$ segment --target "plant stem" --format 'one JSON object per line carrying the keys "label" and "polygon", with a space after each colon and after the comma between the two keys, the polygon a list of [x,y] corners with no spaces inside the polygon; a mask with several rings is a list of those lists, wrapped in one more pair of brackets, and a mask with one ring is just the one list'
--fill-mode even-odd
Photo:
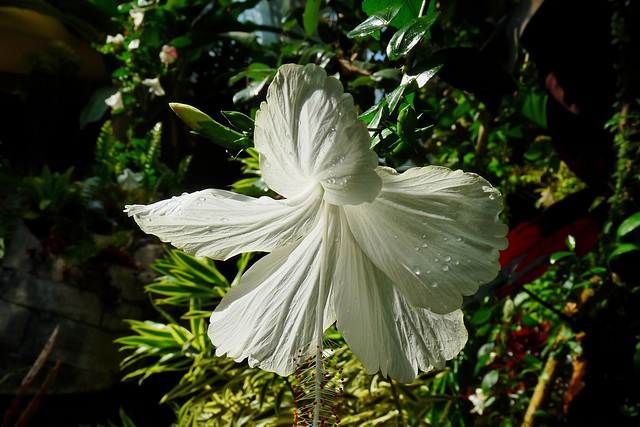
{"label": "plant stem", "polygon": [[324,373],[322,353],[323,353],[324,315],[324,311],[326,303],[326,273],[328,257],[329,232],[330,214],[330,205],[325,202],[324,222],[320,274],[318,289],[318,300],[316,308],[316,344],[314,390],[315,398],[314,410],[313,427],[319,427],[321,422],[321,412],[323,396],[322,395],[322,382],[324,378]]}

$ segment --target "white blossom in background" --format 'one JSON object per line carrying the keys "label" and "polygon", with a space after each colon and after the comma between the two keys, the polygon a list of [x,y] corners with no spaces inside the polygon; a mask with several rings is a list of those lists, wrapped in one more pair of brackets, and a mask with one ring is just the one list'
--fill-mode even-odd
{"label": "white blossom in background", "polygon": [[165,45],[167,44],[163,45],[161,51],[159,55],[160,60],[166,65],[168,65],[172,64],[176,60],[178,56],[177,49],[170,45]]}
{"label": "white blossom in background", "polygon": [[132,9],[129,12],[130,17],[134,20],[134,29],[137,30],[143,22],[145,11],[137,6],[133,5]]}
{"label": "white blossom in background", "polygon": [[142,80],[142,84],[148,87],[149,87],[149,92],[157,96],[164,96],[165,92],[160,83],[159,78],[155,78],[151,79],[147,78],[147,79]]}
{"label": "white blossom in background", "polygon": [[491,401],[489,401],[490,398],[485,394],[481,388],[477,388],[475,391],[475,394],[470,394],[469,399],[474,406],[470,413],[477,413],[478,415],[482,415],[485,408],[490,405]]}
{"label": "white blossom in background", "polygon": [[134,190],[140,188],[140,185],[143,179],[143,174],[140,172],[133,172],[130,168],[125,168],[122,174],[118,175],[117,180],[122,189],[127,190]]}
{"label": "white blossom in background", "polygon": [[123,35],[121,34],[117,34],[116,36],[112,36],[108,35],[106,41],[107,44],[112,44],[119,45],[123,43],[124,41],[125,40]]}
{"label": "white blossom in background", "polygon": [[105,99],[105,103],[113,110],[116,110],[121,109],[125,107],[122,95],[120,91],[118,91],[113,95]]}
{"label": "white blossom in background", "polygon": [[462,296],[476,293],[479,281],[491,281],[499,271],[498,250],[505,248],[507,227],[497,219],[502,206],[501,194],[480,176],[440,167],[413,168],[400,175],[393,169],[378,166],[378,157],[370,148],[370,138],[365,125],[358,120],[352,97],[343,93],[342,84],[316,65],[285,65],[280,68],[255,119],[255,145],[264,182],[284,198],[254,198],[211,188],[151,204],[125,207],[143,230],[191,254],[224,260],[244,252],[269,252],[245,273],[237,286],[231,288],[211,316],[209,335],[220,357],[225,354],[239,361],[247,359],[249,364],[285,376],[295,371],[299,349],[312,355],[325,329],[334,324],[368,373],[379,372],[401,382],[412,383],[419,372],[444,367],[445,361],[456,356],[468,340],[461,308]]}
{"label": "white blossom in background", "polygon": [[134,50],[139,48],[140,44],[140,39],[134,39],[129,43],[128,48],[130,50]]}

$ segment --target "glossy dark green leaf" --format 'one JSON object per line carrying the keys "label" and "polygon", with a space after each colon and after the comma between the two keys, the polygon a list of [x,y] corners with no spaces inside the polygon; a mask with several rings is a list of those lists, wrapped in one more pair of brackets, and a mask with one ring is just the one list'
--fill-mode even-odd
{"label": "glossy dark green leaf", "polygon": [[387,54],[390,60],[396,60],[407,54],[422,38],[428,30],[438,18],[439,13],[433,13],[413,20],[409,22],[399,29],[393,36],[387,47]]}
{"label": "glossy dark green leaf", "polygon": [[634,230],[640,226],[640,212],[637,212],[624,220],[618,228],[617,233],[617,237],[620,238],[625,235]]}
{"label": "glossy dark green leaf", "polygon": [[619,246],[609,255],[608,260],[609,261],[618,256],[628,252],[640,250],[640,248],[637,246],[633,244],[623,244]]}
{"label": "glossy dark green leaf", "polygon": [[364,0],[362,4],[362,10],[370,16],[393,7],[399,6],[399,11],[390,24],[396,28],[400,28],[410,21],[418,17],[422,6],[423,0]]}
{"label": "glossy dark green leaf", "polygon": [[373,33],[390,24],[390,22],[399,14],[402,5],[396,5],[378,12],[368,18],[346,35],[350,38],[363,37]]}

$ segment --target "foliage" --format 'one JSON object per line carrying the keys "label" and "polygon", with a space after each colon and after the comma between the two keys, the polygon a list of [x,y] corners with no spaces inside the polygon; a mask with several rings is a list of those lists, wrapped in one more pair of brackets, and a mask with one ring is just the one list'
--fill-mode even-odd
{"label": "foliage", "polygon": [[[133,232],[121,212],[123,204],[146,202],[181,192],[188,187],[190,156],[201,143],[221,146],[214,156],[194,156],[211,175],[212,163],[221,157],[239,164],[243,177],[219,171],[235,191],[252,196],[273,195],[260,176],[258,154],[252,147],[253,117],[279,65],[316,63],[338,78],[353,96],[382,164],[400,169],[431,164],[480,173],[504,193],[506,222],[516,226],[586,186],[554,150],[547,120],[548,96],[536,65],[524,54],[515,63],[513,73],[500,81],[500,70],[472,60],[511,2],[409,0],[311,1],[286,8],[271,1],[271,23],[249,13],[259,2],[184,0],[123,2],[99,0],[82,3],[77,10],[63,9],[65,2],[11,1],[5,5],[30,8],[58,18],[105,57],[112,85],[98,88],[79,119],[83,127],[96,122],[100,128],[85,145],[96,143],[91,160],[74,168],[45,165],[39,173],[22,174],[18,159],[3,159],[0,172],[0,248],[18,220],[25,220],[41,239],[63,236],[76,249],[67,253],[86,258],[100,249],[90,241],[94,232],[112,236],[108,243],[124,248]],[[640,367],[640,323],[634,313],[640,296],[635,268],[640,252],[640,159],[639,102],[631,89],[637,86],[637,72],[633,72],[630,16],[623,1],[611,1],[616,8],[612,29],[621,53],[618,114],[605,125],[614,137],[617,160],[612,176],[601,177],[607,190],[593,205],[609,207],[597,248],[580,255],[570,238],[545,275],[502,298],[490,296],[464,310],[470,339],[463,353],[443,370],[422,374],[413,385],[394,384],[377,375],[367,376],[345,346],[334,354],[344,387],[341,425],[514,425],[532,413],[541,423],[566,422],[588,403],[570,402],[577,396],[589,402],[590,390],[607,390],[606,414],[616,420],[640,415],[638,394],[619,391],[635,388]],[[146,287],[159,318],[128,321],[133,332],[117,341],[126,355],[122,365],[128,379],[144,380],[155,374],[178,373],[181,377],[162,399],[175,410],[178,425],[292,425],[295,376],[283,378],[216,355],[207,338],[207,318],[230,286],[237,282],[251,261],[251,254],[237,259],[232,281],[214,263],[170,249],[154,266],[162,276]],[[52,61],[31,57],[34,71],[68,76],[78,71],[77,57],[63,44],[48,46]],[[189,137],[166,106],[170,102],[197,104],[201,115],[184,120],[196,135]],[[466,86],[459,80],[461,58],[474,64],[475,86]],[[113,96],[111,115],[105,122],[106,100]],[[504,89],[488,95],[482,88],[496,85]],[[340,346],[340,335],[331,330],[330,337]],[[121,412],[122,425],[134,422]]]}

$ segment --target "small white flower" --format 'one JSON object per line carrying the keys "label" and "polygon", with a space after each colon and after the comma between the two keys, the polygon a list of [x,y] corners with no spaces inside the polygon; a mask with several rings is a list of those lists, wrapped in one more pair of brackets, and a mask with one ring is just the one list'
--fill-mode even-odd
{"label": "small white flower", "polygon": [[147,79],[142,80],[142,84],[149,87],[149,92],[157,96],[164,96],[165,92],[160,83],[159,78],[155,78],[151,79],[147,78]]}
{"label": "small white flower", "polygon": [[144,9],[142,9],[134,5],[130,11],[129,12],[130,17],[134,20],[134,29],[136,30],[139,28],[143,21],[145,12]]}
{"label": "small white flower", "polygon": [[107,44],[112,44],[119,45],[123,43],[124,41],[124,36],[121,34],[117,34],[116,36],[112,36],[108,35],[106,41]]}
{"label": "small white flower", "polygon": [[312,355],[322,332],[334,323],[367,372],[381,374],[406,383],[413,382],[419,372],[442,367],[462,349],[468,339],[461,310],[462,296],[476,293],[479,281],[491,281],[499,271],[498,250],[505,248],[507,227],[497,219],[502,206],[501,194],[478,175],[436,167],[413,168],[402,174],[378,164],[378,157],[370,148],[370,138],[365,125],[358,120],[352,97],[343,93],[342,84],[316,65],[285,65],[279,70],[255,119],[255,145],[264,182],[284,199],[255,198],[215,189],[204,190],[148,205],[126,206],[126,210],[145,232],[156,235],[191,254],[225,260],[242,252],[272,252],[255,263],[243,276],[239,284],[231,288],[211,316],[209,335],[220,356],[226,354],[238,361],[248,359],[248,364],[286,376],[296,370],[296,355]]}
{"label": "small white flower", "polygon": [[159,55],[160,59],[165,65],[169,65],[174,62],[177,58],[178,56],[177,49],[170,45],[165,45],[167,44],[163,45],[161,51]]}
{"label": "small white flower", "polygon": [[140,39],[134,39],[129,43],[128,48],[130,50],[134,50],[138,48],[139,48],[140,43]]}
{"label": "small white flower", "polygon": [[118,91],[113,95],[105,99],[105,103],[113,109],[111,110],[116,110],[121,109],[125,107],[122,95],[120,91]]}
{"label": "small white flower", "polygon": [[469,400],[473,403],[474,407],[471,411],[471,413],[477,413],[478,415],[482,415],[484,410],[487,405],[488,396],[486,396],[481,388],[476,388],[475,393],[469,396]]}
{"label": "small white flower", "polygon": [[140,188],[140,184],[143,179],[143,174],[139,172],[133,172],[130,168],[125,168],[122,174],[117,177],[117,181],[124,190],[132,190]]}

